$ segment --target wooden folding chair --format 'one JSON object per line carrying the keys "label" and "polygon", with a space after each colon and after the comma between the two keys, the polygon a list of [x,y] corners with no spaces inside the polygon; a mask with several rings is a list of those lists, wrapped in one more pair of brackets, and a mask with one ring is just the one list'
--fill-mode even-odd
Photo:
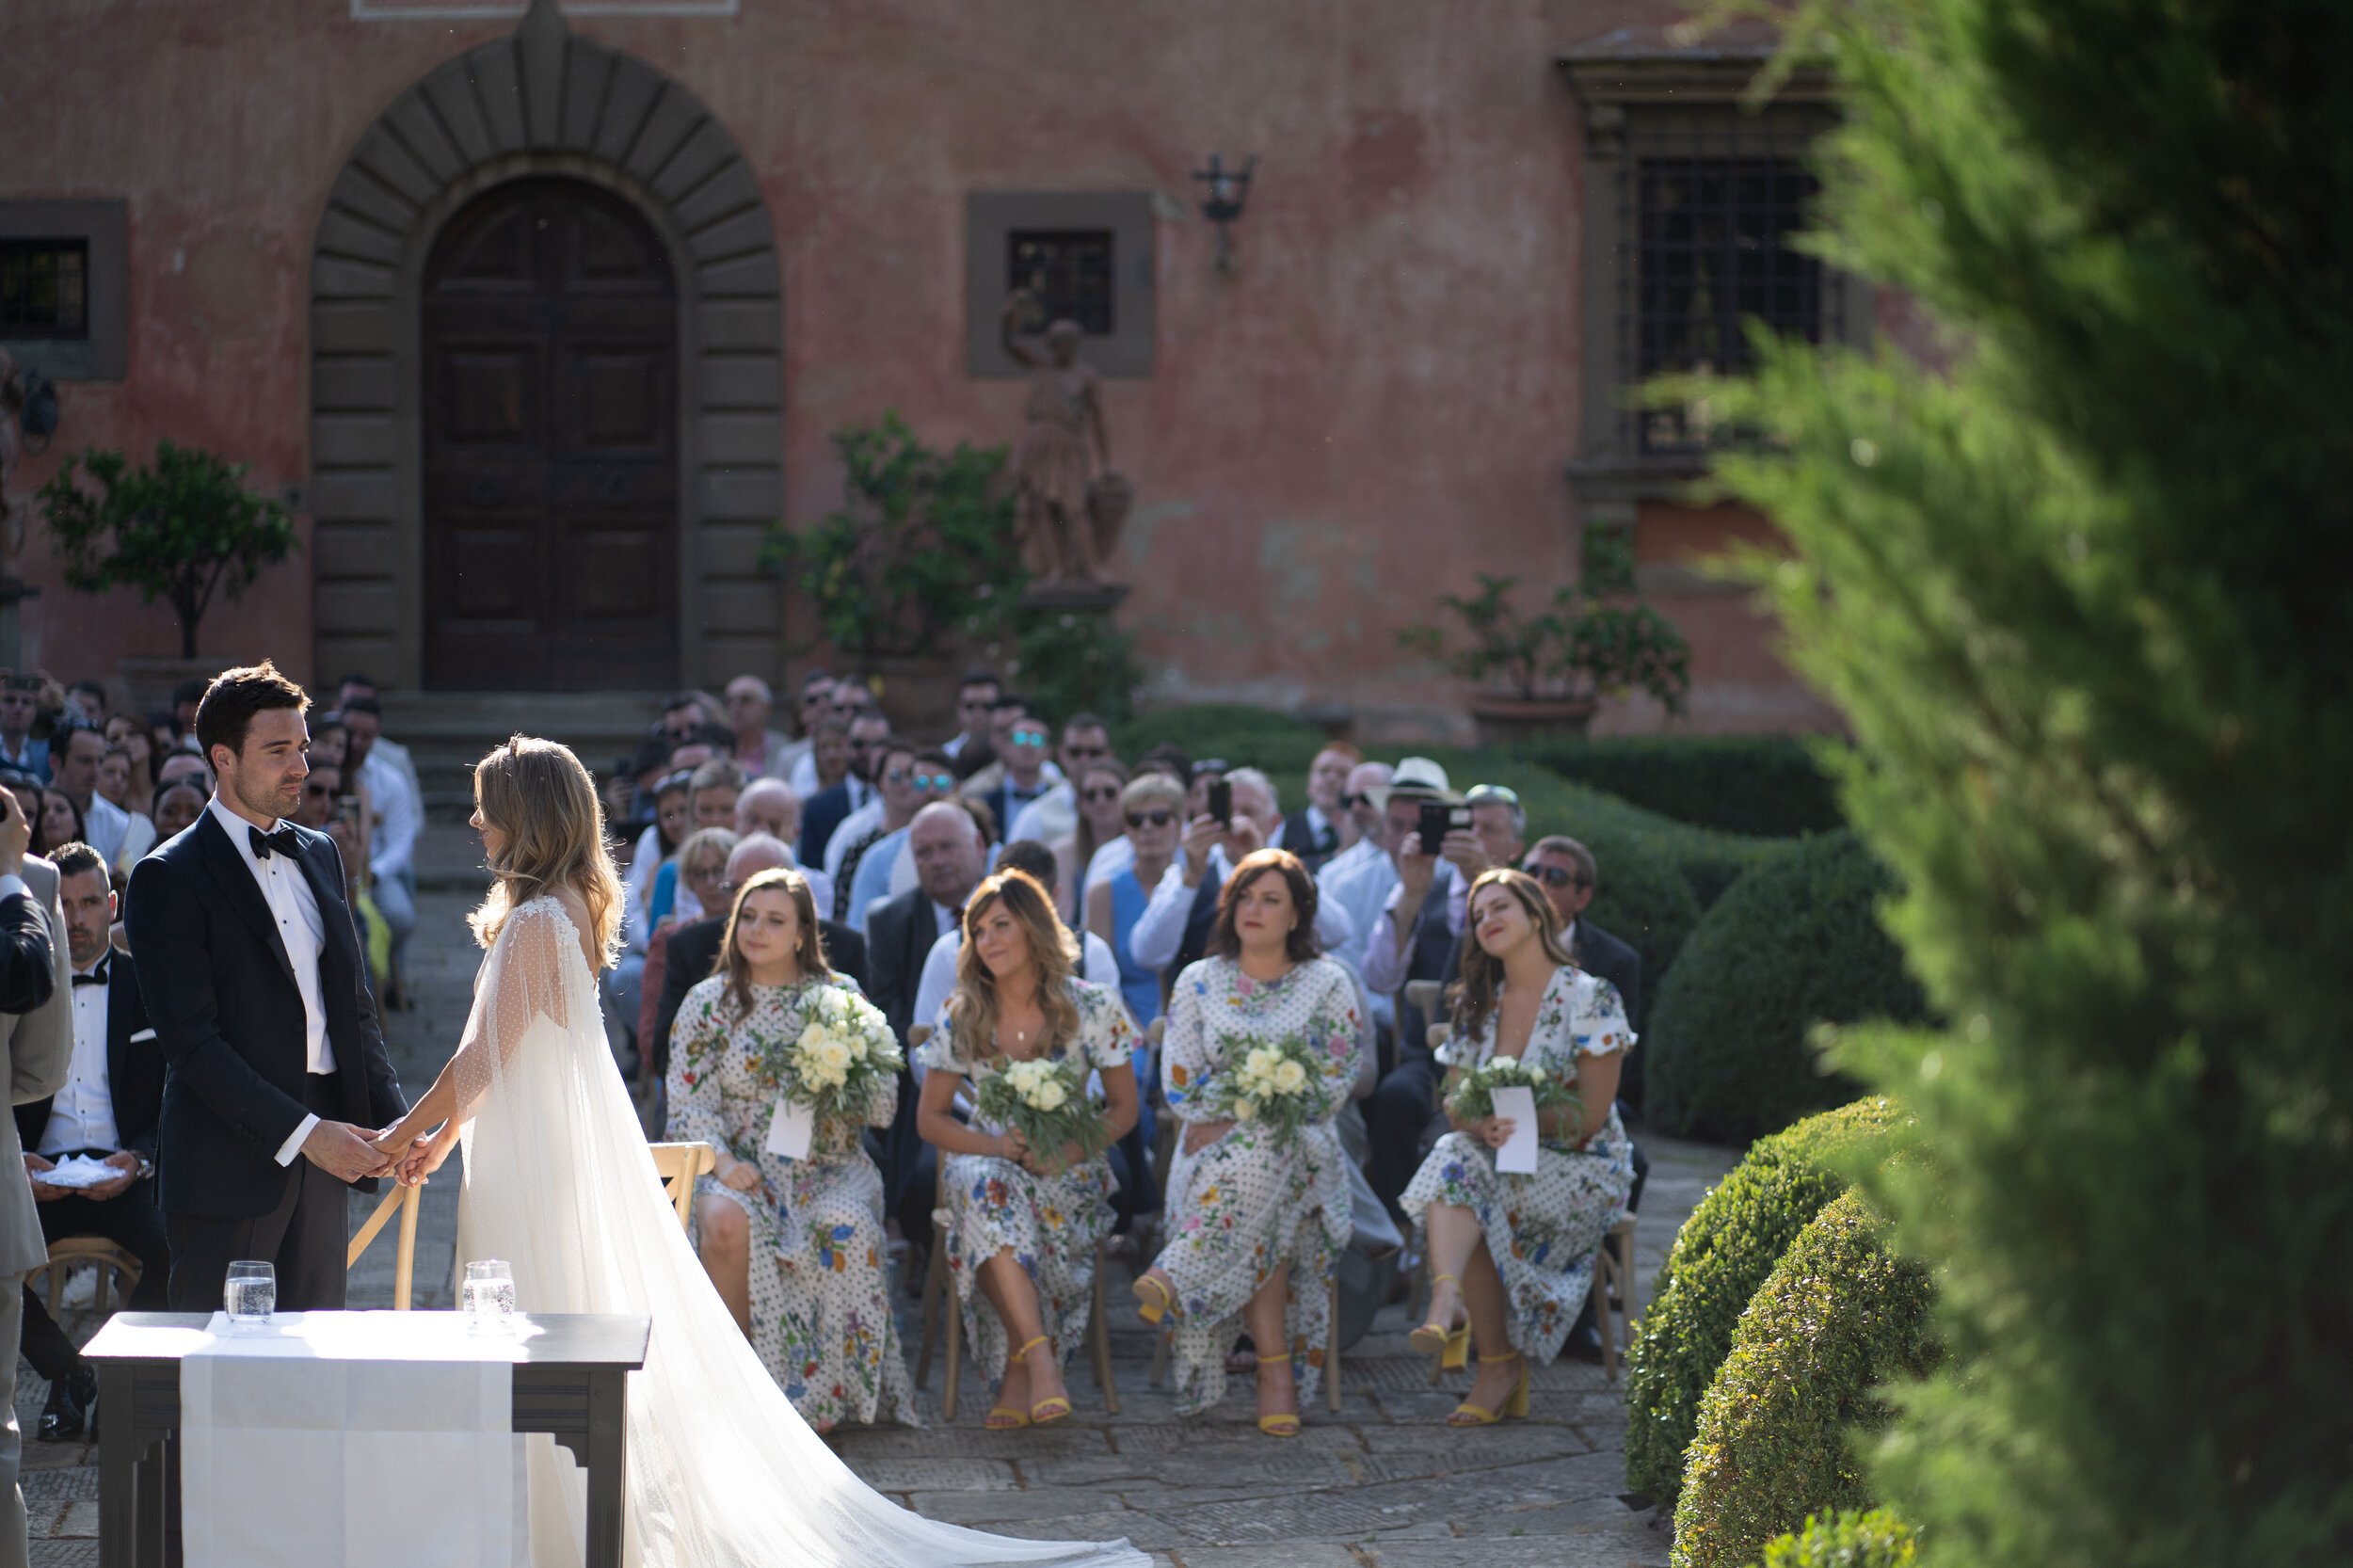
{"label": "wooden folding chair", "polygon": [[[1635,1216],[1629,1213],[1610,1229],[1598,1249],[1590,1297],[1601,1342],[1606,1379],[1613,1384],[1619,1380],[1620,1335],[1624,1335],[1624,1350],[1630,1352],[1637,1306],[1635,1280]],[[1613,1307],[1618,1320],[1612,1325]]]}
{"label": "wooden folding chair", "polygon": [[[1323,1372],[1328,1408],[1336,1414],[1341,1409],[1341,1352],[1338,1342],[1338,1285],[1337,1270],[1327,1286],[1329,1335],[1326,1351],[1327,1360]],[[1164,1321],[1157,1337],[1148,1375],[1148,1386],[1159,1387],[1163,1383],[1168,1364],[1174,1321]]]}
{"label": "wooden folding chair", "polygon": [[395,1184],[347,1245],[346,1272],[356,1265],[398,1209],[400,1222],[395,1248],[393,1311],[412,1310],[415,1241],[420,1209],[421,1187]]}
{"label": "wooden folding chair", "polygon": [[47,1308],[53,1320],[60,1316],[64,1288],[73,1267],[85,1262],[96,1267],[94,1309],[103,1316],[108,1311],[108,1288],[110,1276],[118,1276],[120,1294],[127,1302],[143,1274],[138,1258],[122,1246],[101,1236],[63,1237],[49,1245],[47,1261],[32,1273],[47,1275]]}
{"label": "wooden folding chair", "polygon": [[649,1144],[654,1164],[683,1228],[690,1226],[696,1178],[715,1170],[715,1152],[710,1144],[699,1142]]}

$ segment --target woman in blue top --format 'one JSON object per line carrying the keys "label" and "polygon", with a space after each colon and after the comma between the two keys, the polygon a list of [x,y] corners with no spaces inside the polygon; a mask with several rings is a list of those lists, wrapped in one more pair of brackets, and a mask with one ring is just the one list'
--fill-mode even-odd
{"label": "woman in blue top", "polygon": [[1086,889],[1086,927],[1111,946],[1119,965],[1122,993],[1139,1031],[1146,1030],[1163,1010],[1160,972],[1136,963],[1129,947],[1130,934],[1174,858],[1182,831],[1183,786],[1164,773],[1144,773],[1131,779],[1123,792],[1122,805],[1133,857],[1133,866]]}

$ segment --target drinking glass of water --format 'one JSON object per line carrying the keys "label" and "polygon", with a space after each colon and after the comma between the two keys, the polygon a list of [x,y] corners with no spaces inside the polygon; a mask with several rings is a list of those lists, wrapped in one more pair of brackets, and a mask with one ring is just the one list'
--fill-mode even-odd
{"label": "drinking glass of water", "polygon": [[275,1278],[273,1263],[262,1260],[241,1260],[230,1262],[225,1278],[224,1309],[233,1328],[248,1332],[266,1327],[275,1306]]}
{"label": "drinking glass of water", "polygon": [[510,1266],[503,1260],[472,1260],[466,1265],[461,1305],[468,1318],[468,1331],[477,1333],[504,1332],[510,1327],[516,1305],[516,1288]]}

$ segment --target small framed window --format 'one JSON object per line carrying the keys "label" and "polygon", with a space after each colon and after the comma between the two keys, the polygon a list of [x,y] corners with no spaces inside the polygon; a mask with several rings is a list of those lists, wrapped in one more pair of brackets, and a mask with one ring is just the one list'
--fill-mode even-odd
{"label": "small framed window", "polygon": [[80,237],[0,240],[0,338],[80,340],[88,337],[88,241]]}
{"label": "small framed window", "polygon": [[1109,229],[1089,230],[1017,230],[1007,232],[1007,277],[1017,286],[1027,288],[1041,300],[1045,321],[1074,320],[1088,336],[1108,336],[1114,330],[1114,232]]}

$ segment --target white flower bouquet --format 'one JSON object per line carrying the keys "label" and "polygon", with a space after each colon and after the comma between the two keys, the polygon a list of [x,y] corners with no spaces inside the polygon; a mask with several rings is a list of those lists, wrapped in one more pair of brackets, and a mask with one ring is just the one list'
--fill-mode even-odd
{"label": "white flower bouquet", "polygon": [[1540,1066],[1529,1065],[1516,1057],[1497,1057],[1462,1072],[1447,1101],[1449,1109],[1465,1121],[1482,1121],[1494,1114],[1493,1093],[1503,1086],[1530,1088],[1540,1115],[1560,1106],[1581,1106],[1581,1098],[1563,1078]]}
{"label": "white flower bouquet", "polygon": [[1086,1092],[1084,1069],[1079,1062],[1014,1061],[979,1080],[975,1096],[980,1118],[1019,1134],[1029,1148],[1042,1158],[1052,1160],[1068,1144],[1078,1144],[1085,1160],[1107,1144],[1102,1112]]}
{"label": "white flower bouquet", "polygon": [[1304,1038],[1293,1036],[1268,1043],[1228,1036],[1221,1040],[1221,1052],[1227,1063],[1237,1061],[1215,1100],[1223,1113],[1239,1122],[1255,1124],[1268,1128],[1278,1142],[1289,1143],[1303,1128],[1323,1118],[1330,1110],[1321,1060]]}
{"label": "white flower bouquet", "polygon": [[861,1122],[892,1087],[904,1057],[884,1014],[862,996],[842,986],[826,986],[813,996],[802,1034],[783,1050],[779,1074],[784,1098],[809,1107],[820,1116],[843,1115]]}

